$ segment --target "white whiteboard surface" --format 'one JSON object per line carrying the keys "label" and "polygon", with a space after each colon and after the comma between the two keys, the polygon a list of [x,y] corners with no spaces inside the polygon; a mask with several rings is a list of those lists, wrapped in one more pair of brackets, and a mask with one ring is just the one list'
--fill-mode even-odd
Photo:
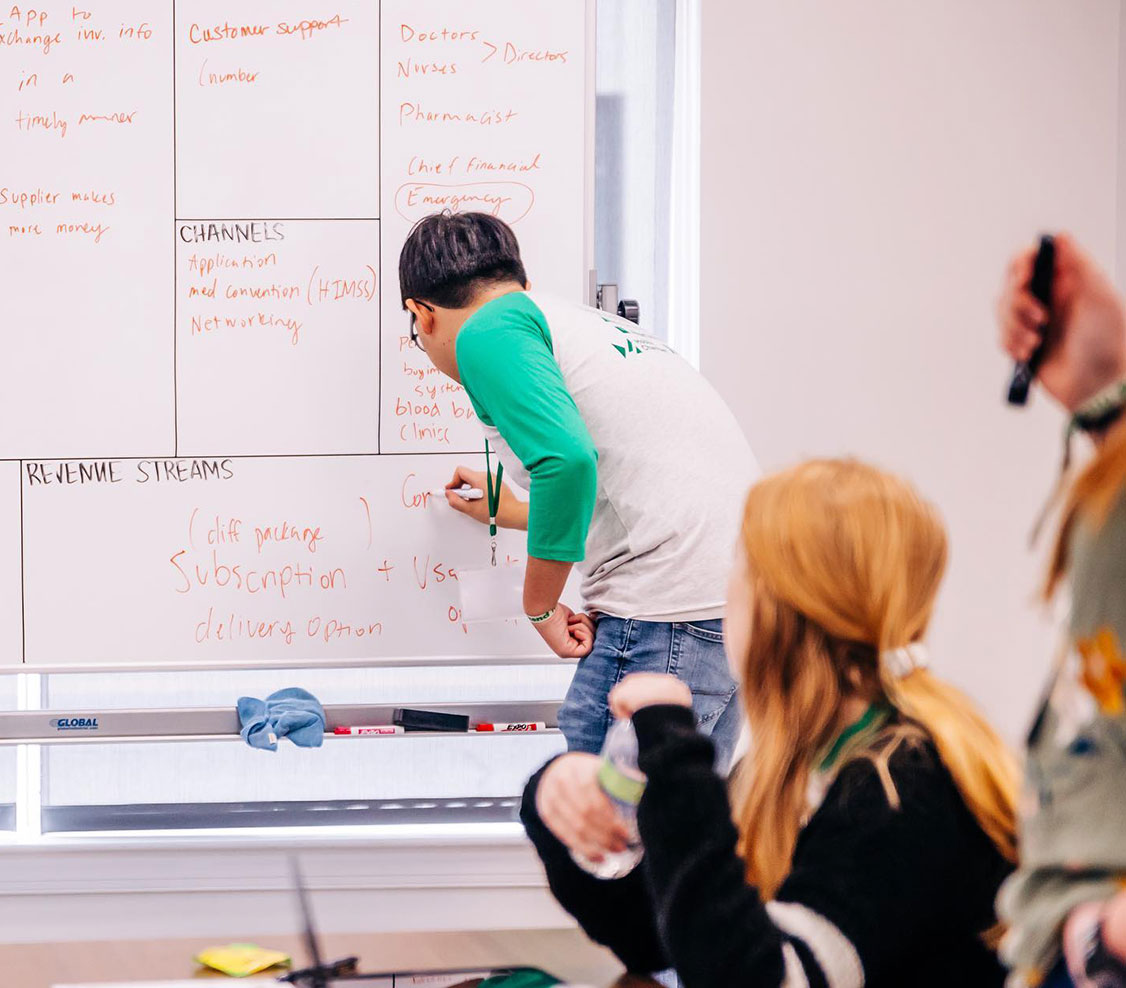
{"label": "white whiteboard surface", "polygon": [[[374,369],[379,366],[378,309],[379,222],[371,221],[340,222],[305,220],[238,221],[177,223],[177,338],[179,451],[190,455],[377,452],[378,445],[378,389]],[[193,242],[197,233],[214,228],[224,231],[252,230],[270,234],[270,240],[238,244]]]}
{"label": "white whiteboard surface", "polygon": [[[534,286],[582,300],[589,257],[590,3],[528,4],[519,0],[343,0],[326,13],[292,0],[180,0],[156,7],[144,0],[104,0],[79,7],[51,4],[17,22],[0,9],[0,29],[19,42],[0,48],[0,138],[7,153],[0,183],[0,264],[8,307],[0,334],[0,356],[11,373],[0,402],[0,665],[46,667],[270,663],[543,655],[538,635],[519,624],[461,628],[450,568],[486,560],[487,535],[442,504],[408,507],[413,482],[436,488],[484,445],[465,392],[436,373],[410,344],[397,286],[397,255],[412,223],[430,210],[489,209],[514,224]],[[325,540],[316,547],[207,543],[207,518],[239,519],[244,540],[266,525],[320,526]],[[235,566],[276,575],[289,565],[317,585],[240,591],[214,581]],[[504,555],[523,556],[522,534],[503,539]]]}
{"label": "white whiteboard surface", "polygon": [[[481,448],[480,431],[465,390],[435,374],[424,356],[409,345],[409,324],[394,278],[400,247],[411,226],[427,214],[465,202],[463,208],[495,213],[514,226],[533,287],[582,301],[585,290],[584,230],[586,97],[585,22],[582,2],[543,4],[451,4],[446,0],[384,0],[382,52],[382,170],[383,270],[389,273],[383,299],[382,450],[442,452]],[[443,112],[454,115],[450,123],[436,120]]]}
{"label": "white whiteboard surface", "polygon": [[[68,4],[54,3],[34,14],[20,4],[24,22],[16,24],[10,4],[0,5],[0,32],[41,42],[0,47],[0,145],[4,169],[0,182],[0,280],[4,293],[0,363],[7,371],[0,393],[0,457],[141,455],[170,446],[174,439],[172,286],[173,136],[170,5],[140,0],[118,0],[87,19]],[[146,37],[118,37],[120,32],[141,27]]]}
{"label": "white whiteboard surface", "polygon": [[378,216],[379,190],[379,5],[368,0],[339,0],[330,9],[316,9],[299,0],[176,0],[176,70],[178,166],[177,215],[182,218],[248,216],[321,218]]}
{"label": "white whiteboard surface", "polygon": [[[542,651],[542,642],[526,621],[463,627],[454,569],[489,564],[488,530],[457,514],[430,491],[443,487],[464,457],[387,457],[363,456],[200,460],[24,463],[24,538],[37,549],[25,563],[26,664],[145,663],[155,654],[167,663],[251,663],[280,659],[325,660],[383,656],[526,655]],[[501,562],[523,560],[523,535],[503,532]],[[103,467],[104,482],[73,483],[78,471]]]}

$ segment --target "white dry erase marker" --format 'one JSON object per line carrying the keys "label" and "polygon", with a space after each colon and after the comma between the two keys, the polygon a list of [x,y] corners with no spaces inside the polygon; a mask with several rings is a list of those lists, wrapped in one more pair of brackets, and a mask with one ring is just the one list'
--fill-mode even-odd
{"label": "white dry erase marker", "polygon": [[480,500],[484,497],[484,493],[481,489],[464,486],[462,488],[448,489],[440,489],[430,492],[436,496],[444,496],[447,494],[452,493],[468,501]]}
{"label": "white dry erase marker", "polygon": [[546,727],[546,722],[514,722],[510,723],[479,723],[473,728],[477,732],[518,733],[544,731]]}
{"label": "white dry erase marker", "polygon": [[334,735],[349,735],[353,736],[368,735],[380,736],[387,735],[399,735],[405,733],[405,729],[401,726],[383,725],[375,725],[371,726],[339,726],[334,729]]}

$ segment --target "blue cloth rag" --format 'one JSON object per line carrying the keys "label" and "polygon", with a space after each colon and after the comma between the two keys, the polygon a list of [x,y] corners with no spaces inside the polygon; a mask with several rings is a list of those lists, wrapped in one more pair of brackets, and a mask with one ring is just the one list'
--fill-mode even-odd
{"label": "blue cloth rag", "polygon": [[291,687],[274,692],[264,701],[251,697],[240,697],[236,706],[242,727],[239,735],[252,747],[276,751],[278,738],[288,737],[294,744],[303,747],[317,747],[322,745],[326,726],[326,718],[322,705],[316,697],[301,688]]}

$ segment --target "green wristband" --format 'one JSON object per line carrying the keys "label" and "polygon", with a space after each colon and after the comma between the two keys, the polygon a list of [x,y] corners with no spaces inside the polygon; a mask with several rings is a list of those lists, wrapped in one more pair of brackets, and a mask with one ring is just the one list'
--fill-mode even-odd
{"label": "green wristband", "polygon": [[534,625],[539,625],[549,620],[556,613],[557,607],[553,607],[539,616],[534,616],[528,615],[529,621]]}

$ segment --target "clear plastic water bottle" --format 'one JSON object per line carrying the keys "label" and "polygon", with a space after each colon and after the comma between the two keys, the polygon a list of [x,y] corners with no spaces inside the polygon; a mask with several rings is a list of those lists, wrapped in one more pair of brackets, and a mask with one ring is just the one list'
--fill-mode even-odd
{"label": "clear plastic water bottle", "polygon": [[630,720],[614,721],[608,731],[601,754],[602,762],[598,775],[599,784],[626,825],[629,845],[623,852],[606,853],[601,862],[595,862],[572,850],[572,857],[583,869],[601,879],[617,879],[629,874],[642,858],[643,850],[637,825],[637,808],[646,784],[646,777],[638,767],[638,742]]}

